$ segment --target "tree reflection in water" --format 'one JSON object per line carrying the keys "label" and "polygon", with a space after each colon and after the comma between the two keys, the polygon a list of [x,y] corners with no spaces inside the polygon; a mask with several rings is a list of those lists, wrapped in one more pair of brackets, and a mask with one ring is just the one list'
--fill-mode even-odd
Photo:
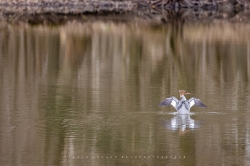
{"label": "tree reflection in water", "polygon": [[[184,162],[190,165],[222,165],[250,165],[245,163],[250,141],[249,121],[250,61],[250,30],[248,24],[240,23],[230,23],[217,21],[212,24],[199,24],[177,23],[173,25],[155,25],[126,23],[100,22],[80,24],[74,22],[66,25],[57,27],[20,25],[18,26],[2,25],[0,31],[0,92],[0,127],[0,144],[2,148],[1,156],[11,164],[14,158],[16,163],[32,163],[29,165],[74,165],[74,162],[85,162],[81,160],[69,160],[60,157],[64,155],[86,155],[123,154],[170,155],[177,154],[190,156]],[[188,116],[184,117],[175,116],[169,123],[171,130],[167,130],[159,124],[160,118],[166,118],[157,114],[158,103],[169,94],[176,95],[177,90],[186,88],[190,90],[197,98],[201,98],[213,112],[223,112],[228,114],[221,116],[216,115],[212,116],[200,115],[210,122],[202,125],[201,130],[195,130],[199,125],[197,121]],[[85,165],[102,165],[103,161],[95,159],[86,161]],[[152,165],[167,165],[159,160],[149,159]],[[180,138],[178,134],[179,129],[181,134],[191,132]],[[115,160],[109,160],[113,165],[117,164]],[[199,108],[193,108],[193,113]],[[184,165],[182,162],[174,165]]]}

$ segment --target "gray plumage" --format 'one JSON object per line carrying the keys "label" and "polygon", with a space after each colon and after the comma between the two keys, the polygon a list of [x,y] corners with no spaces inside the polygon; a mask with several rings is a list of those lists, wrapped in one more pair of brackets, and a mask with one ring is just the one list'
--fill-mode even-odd
{"label": "gray plumage", "polygon": [[173,101],[177,103],[178,103],[179,100],[175,97],[173,96],[168,98],[167,98],[160,103],[159,106],[167,106],[171,105],[172,100]]}
{"label": "gray plumage", "polygon": [[194,98],[190,98],[189,101],[188,99],[189,103],[193,101],[194,101],[194,105],[201,107],[208,107],[202,103],[201,100],[193,97]]}
{"label": "gray plumage", "polygon": [[206,107],[207,106],[203,104],[200,99],[195,98],[193,97],[188,100],[187,101],[184,95],[181,95],[181,100],[179,100],[175,97],[174,96],[167,98],[160,103],[159,106],[169,106],[171,105],[177,110],[178,114],[188,114],[190,112],[190,108],[195,105],[196,106],[202,107]]}

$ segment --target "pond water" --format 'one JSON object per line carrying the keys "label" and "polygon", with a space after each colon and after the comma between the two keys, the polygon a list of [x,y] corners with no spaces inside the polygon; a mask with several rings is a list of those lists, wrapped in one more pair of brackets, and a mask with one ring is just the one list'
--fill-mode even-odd
{"label": "pond water", "polygon": [[[154,24],[131,22],[96,21],[83,23],[73,22],[58,26],[48,26],[44,25],[32,26],[25,24],[16,25],[3,23],[0,29],[0,154],[0,165],[96,165],[250,165],[250,37],[250,24],[244,23],[232,23],[224,21],[215,21],[208,23],[188,23]],[[187,89],[191,94],[186,98],[195,97],[200,99],[209,107],[205,108],[193,107],[190,115],[177,116],[173,107],[158,107],[159,103],[167,97],[174,96],[179,97],[177,91],[181,89]]]}

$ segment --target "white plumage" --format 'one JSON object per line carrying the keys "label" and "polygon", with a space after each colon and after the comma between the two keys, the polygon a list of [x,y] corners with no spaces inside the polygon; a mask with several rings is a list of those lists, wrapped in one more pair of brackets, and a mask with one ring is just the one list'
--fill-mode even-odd
{"label": "white plumage", "polygon": [[160,103],[159,106],[167,106],[171,105],[176,109],[179,114],[188,114],[190,112],[190,108],[195,105],[196,106],[203,107],[207,107],[200,101],[202,100],[193,97],[188,100],[186,100],[185,94],[190,94],[190,93],[184,90],[181,90],[179,91],[181,100],[179,100],[175,97],[174,96],[167,98]]}

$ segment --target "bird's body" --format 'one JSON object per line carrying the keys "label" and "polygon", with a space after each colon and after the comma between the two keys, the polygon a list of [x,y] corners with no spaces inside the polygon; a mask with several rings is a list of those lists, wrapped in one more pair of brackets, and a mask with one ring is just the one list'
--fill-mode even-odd
{"label": "bird's body", "polygon": [[160,103],[159,106],[169,106],[171,105],[176,109],[178,114],[189,114],[190,112],[190,108],[195,105],[201,107],[207,107],[200,101],[202,100],[193,97],[188,100],[186,99],[185,94],[190,94],[190,93],[184,90],[179,90],[180,96],[180,100],[179,100],[175,97],[174,96],[167,98]]}

